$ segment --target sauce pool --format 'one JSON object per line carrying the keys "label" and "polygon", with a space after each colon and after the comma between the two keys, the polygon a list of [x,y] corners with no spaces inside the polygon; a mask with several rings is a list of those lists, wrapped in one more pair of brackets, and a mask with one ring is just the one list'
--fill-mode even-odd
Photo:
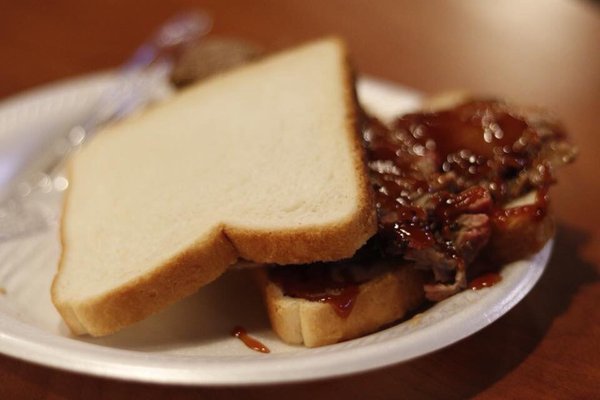
{"label": "sauce pool", "polygon": [[503,279],[499,274],[495,272],[490,272],[492,273],[487,273],[474,279],[470,282],[469,287],[472,290],[478,290],[489,287],[493,286],[498,283]]}

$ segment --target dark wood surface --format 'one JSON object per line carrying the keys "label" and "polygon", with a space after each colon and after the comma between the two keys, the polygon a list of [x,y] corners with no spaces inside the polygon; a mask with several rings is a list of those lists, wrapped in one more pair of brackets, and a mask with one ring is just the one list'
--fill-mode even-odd
{"label": "dark wood surface", "polygon": [[523,302],[497,322],[453,346],[414,361],[354,376],[304,384],[241,388],[185,388],[116,381],[63,372],[0,356],[0,399],[118,399],[141,398],[145,399],[238,398],[297,399],[478,398],[482,399],[535,398],[600,399],[600,215],[600,128],[600,11],[592,2],[552,0],[494,1],[396,1],[392,0],[216,1],[31,1],[10,2],[0,1],[0,99],[44,83],[118,65],[157,26],[175,12],[199,6],[212,12],[216,20],[215,33],[249,39],[273,49],[331,32],[347,38],[358,70],[430,93],[456,88],[501,95],[523,102],[548,106],[561,116],[581,151],[578,162],[561,173],[561,185],[553,190],[554,206],[558,220],[556,246],[545,276]]}

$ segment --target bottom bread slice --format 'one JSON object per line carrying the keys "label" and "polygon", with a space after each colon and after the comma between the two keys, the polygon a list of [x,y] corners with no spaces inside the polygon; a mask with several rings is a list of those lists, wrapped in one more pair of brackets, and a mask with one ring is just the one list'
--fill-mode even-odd
{"label": "bottom bread slice", "polygon": [[358,286],[359,291],[354,301],[354,305],[348,317],[340,317],[329,303],[286,296],[278,285],[269,279],[265,269],[258,270],[257,274],[262,290],[273,330],[285,342],[292,344],[303,344],[308,347],[316,347],[356,338],[371,333],[404,317],[408,312],[421,304],[425,300],[423,287],[424,279],[422,272],[408,266],[400,266],[384,273]]}

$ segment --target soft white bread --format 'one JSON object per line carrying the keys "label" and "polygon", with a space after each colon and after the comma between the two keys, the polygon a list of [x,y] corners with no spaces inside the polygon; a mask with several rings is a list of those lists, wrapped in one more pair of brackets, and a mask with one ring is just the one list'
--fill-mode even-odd
{"label": "soft white bread", "polygon": [[335,343],[369,334],[403,318],[407,313],[424,302],[424,274],[409,265],[401,265],[386,271],[359,285],[353,308],[347,317],[340,316],[330,304],[301,298],[286,296],[279,285],[269,278],[267,272],[263,269],[257,272],[272,328],[283,341],[292,344],[302,344],[308,347],[316,347]]}
{"label": "soft white bread", "polygon": [[351,256],[376,230],[376,217],[364,168],[360,137],[356,129],[357,107],[344,45],[336,39],[325,39],[274,55],[190,87],[147,112],[105,129],[80,153],[76,155],[69,166],[70,188],[64,207],[61,229],[63,252],[52,288],[53,302],[71,329],[77,334],[106,335],[142,319],[189,294],[218,277],[240,257],[256,262],[286,264],[340,259]]}

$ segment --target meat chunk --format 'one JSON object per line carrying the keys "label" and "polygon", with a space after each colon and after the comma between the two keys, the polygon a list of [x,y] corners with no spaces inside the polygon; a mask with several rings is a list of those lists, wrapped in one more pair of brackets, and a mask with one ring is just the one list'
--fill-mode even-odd
{"label": "meat chunk", "polygon": [[472,262],[480,251],[487,243],[491,234],[490,217],[485,214],[464,214],[457,218],[456,222],[459,226],[458,230],[452,239],[458,252],[466,263]]}
{"label": "meat chunk", "polygon": [[[575,154],[575,149],[566,142],[562,127],[542,113],[532,113],[530,117],[503,102],[492,100],[475,100],[460,104],[453,108],[436,112],[411,114],[398,118],[390,128],[373,119],[367,119],[364,134],[371,180],[375,190],[379,221],[378,239],[386,254],[403,257],[414,262],[417,267],[429,269],[433,272],[434,281],[425,286],[426,293],[429,300],[438,301],[466,288],[466,270],[502,226],[497,223],[497,211],[513,200],[532,190],[545,191],[554,181],[554,168],[572,160]],[[546,206],[546,202],[537,204],[538,209]]]}

